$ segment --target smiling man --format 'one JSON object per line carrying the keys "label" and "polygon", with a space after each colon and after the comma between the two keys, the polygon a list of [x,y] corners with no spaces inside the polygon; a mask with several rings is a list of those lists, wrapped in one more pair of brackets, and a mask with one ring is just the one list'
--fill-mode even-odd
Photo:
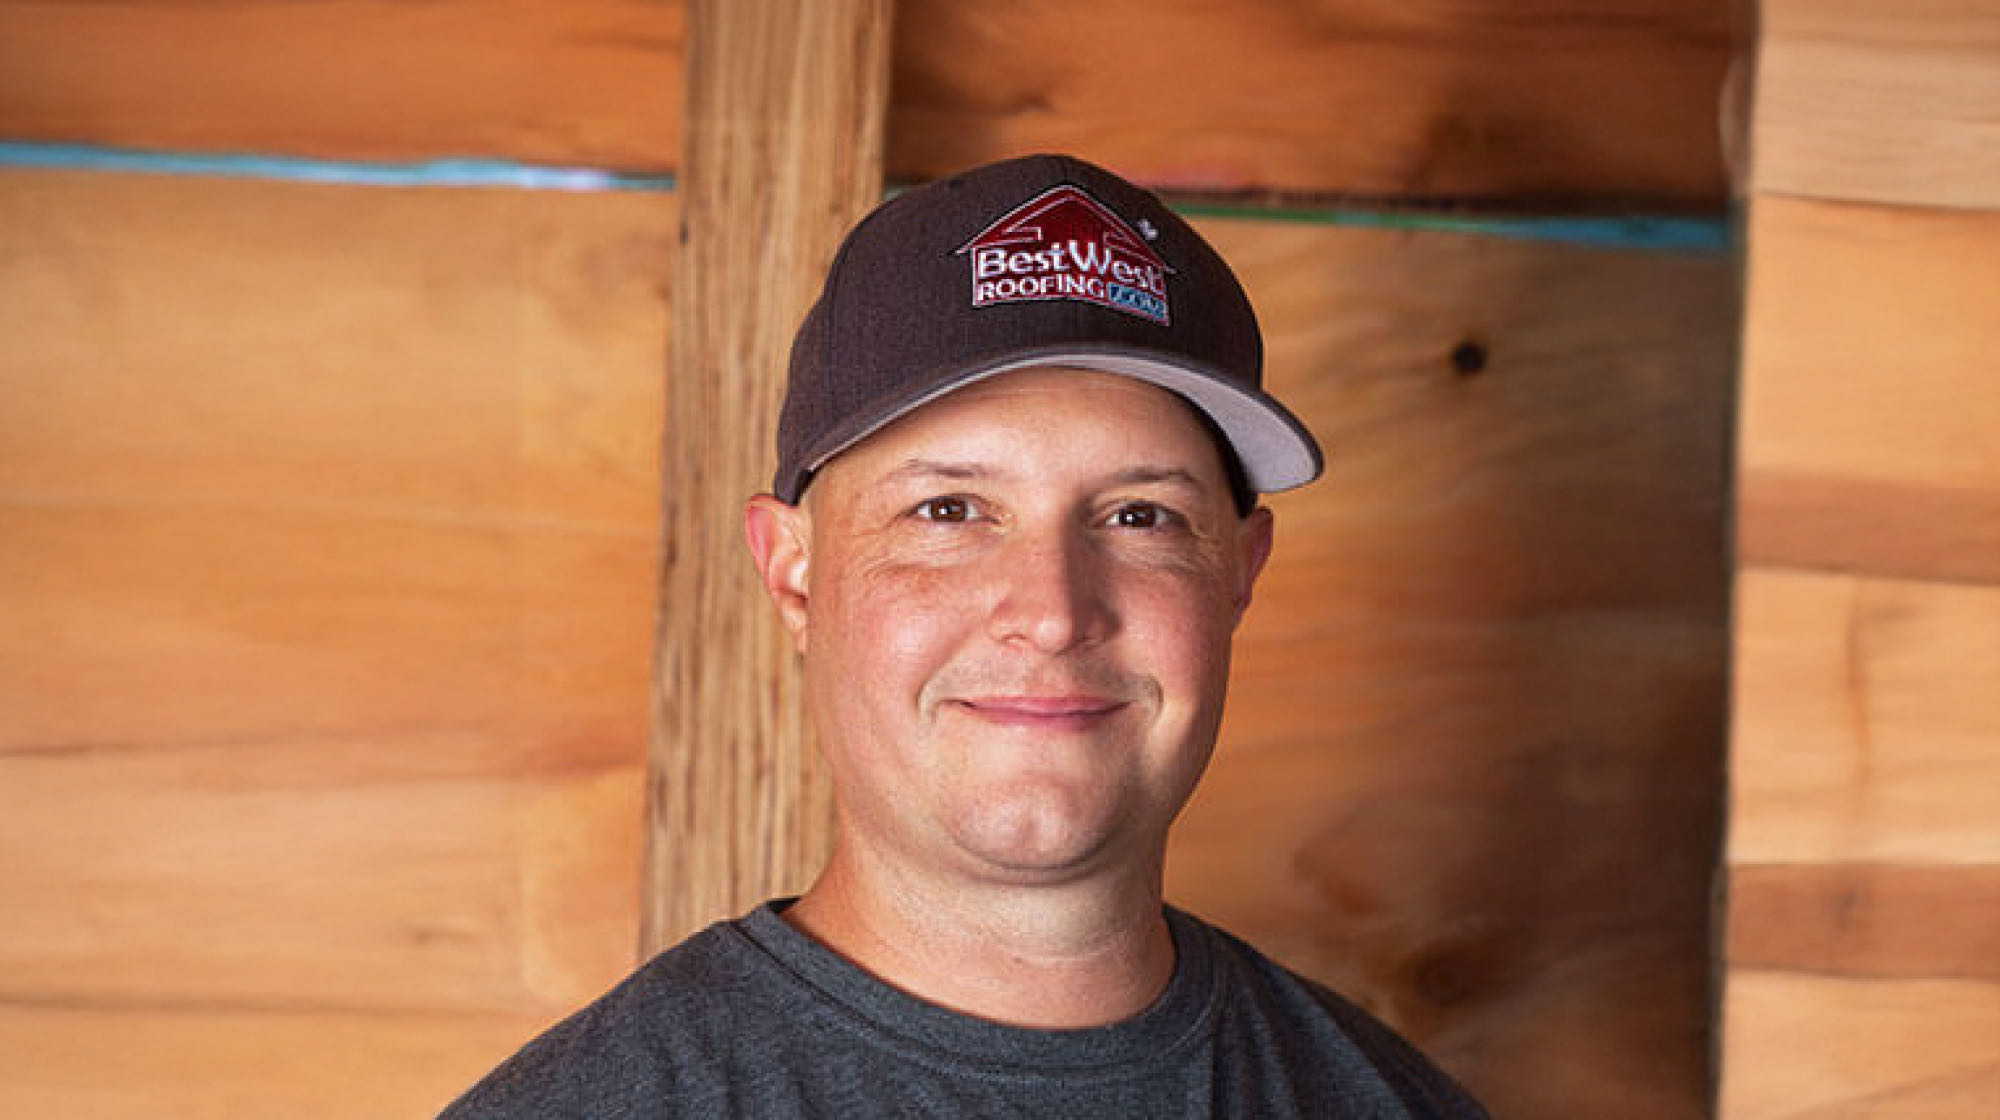
{"label": "smiling man", "polygon": [[993,165],[912,191],[882,206],[848,236],[794,345],[773,492],[749,499],[745,533],[762,582],[804,662],[810,713],[833,774],[839,827],[833,856],[808,893],[713,927],[654,959],[617,989],[523,1050],[444,1114],[448,1117],[889,1116],[1480,1118],[1482,1110],[1398,1036],[1346,1001],[1161,899],[1166,836],[1216,747],[1233,635],[1273,543],[1273,517],[1256,495],[1310,482],[1322,460],[1310,433],[1261,387],[1261,339],[1247,298],[1221,257],[1151,195],[1077,159],[1042,155]]}

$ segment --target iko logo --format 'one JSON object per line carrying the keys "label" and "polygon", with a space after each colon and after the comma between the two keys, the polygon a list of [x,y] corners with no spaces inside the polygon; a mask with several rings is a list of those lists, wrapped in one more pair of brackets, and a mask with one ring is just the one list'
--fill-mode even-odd
{"label": "iko logo", "polygon": [[1172,270],[1130,225],[1079,187],[1067,184],[1050,189],[1002,217],[956,251],[971,258],[973,307],[1024,301],[1066,299],[1092,303],[1166,325],[1171,319],[1165,280]]}

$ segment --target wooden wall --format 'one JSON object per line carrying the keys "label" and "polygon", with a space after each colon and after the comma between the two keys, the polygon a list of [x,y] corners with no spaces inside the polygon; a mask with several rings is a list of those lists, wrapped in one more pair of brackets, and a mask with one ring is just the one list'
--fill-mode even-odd
{"label": "wooden wall", "polygon": [[[1719,206],[1726,188],[1713,126],[1732,36],[1723,0],[1524,0],[1407,5],[1384,0],[1099,0],[1085,5],[1058,0],[898,0],[887,172],[891,180],[920,181],[1001,155],[1053,149],[1094,153],[1147,183],[1433,199]],[[641,170],[672,170],[680,150],[679,96],[685,28],[679,0],[426,0],[348,0],[335,4],[163,4],[150,0],[0,0],[0,137],[154,148],[395,159],[454,154]]]}
{"label": "wooden wall", "polygon": [[[422,1116],[545,1023],[629,967],[636,946],[641,770],[656,597],[661,382],[676,213],[672,195],[419,191],[11,169],[0,180],[0,878],[0,1115]],[[1279,501],[1280,550],[1244,636],[1223,754],[1175,842],[1172,895],[1355,994],[1416,1035],[1509,1117],[1700,1117],[1708,1094],[1708,884],[1716,849],[1724,672],[1725,470],[1735,292],[1728,258],[1305,223],[1205,218],[1266,317],[1274,383],[1333,449],[1328,481]],[[1549,209],[1720,208],[1724,186],[1712,127],[1731,38],[1721,3],[1540,4],[1210,3],[901,0],[888,133],[890,177],[911,180],[1020,150],[1067,146],[1156,185]],[[632,0],[206,5],[0,0],[0,138],[382,160],[474,155],[640,170],[671,169],[679,143],[680,5]]]}
{"label": "wooden wall", "polygon": [[58,1117],[343,1117],[423,1114],[531,1030],[624,972],[636,940],[639,807],[657,534],[657,444],[666,262],[676,211],[669,196],[387,191],[220,180],[12,170],[0,183],[0,853],[0,1115]]}
{"label": "wooden wall", "polygon": [[1991,6],[1955,0],[1765,0],[1756,99],[1740,445],[1739,520],[1723,1113],[1728,1118],[1988,1120],[2000,1113],[2000,400],[1992,355],[2000,349],[2000,139],[1991,109],[2000,99],[2000,22]]}
{"label": "wooden wall", "polygon": [[[1169,861],[1170,893],[1382,1011],[1477,1088],[1501,1118],[1686,1118],[1707,1114],[1709,895],[1718,848],[1725,650],[1725,469],[1736,297],[1727,258],[1615,252],[1439,234],[1216,222],[1203,227],[1237,266],[1267,323],[1274,386],[1329,445],[1330,469],[1322,483],[1275,499],[1278,545],[1243,633],[1220,755],[1177,833]],[[1452,355],[1469,344],[1484,352],[1484,368],[1463,374]]]}

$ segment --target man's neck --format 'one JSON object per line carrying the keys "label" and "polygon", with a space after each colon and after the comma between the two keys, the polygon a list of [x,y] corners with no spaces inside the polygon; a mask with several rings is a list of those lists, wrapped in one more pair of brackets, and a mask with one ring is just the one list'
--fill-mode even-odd
{"label": "man's neck", "polygon": [[1101,1026],[1139,1014],[1163,992],[1174,969],[1174,949],[1161,904],[1158,873],[1124,882],[1037,886],[1003,884],[941,889],[911,877],[867,873],[848,852],[840,852],[808,893],[783,914],[788,922],[886,983],[917,997],[974,1016],[1010,1025],[1049,1029]]}

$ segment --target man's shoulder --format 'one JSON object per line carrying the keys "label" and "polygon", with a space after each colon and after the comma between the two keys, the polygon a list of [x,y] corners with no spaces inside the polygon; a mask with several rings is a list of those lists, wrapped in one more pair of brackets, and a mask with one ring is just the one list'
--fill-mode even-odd
{"label": "man's shoulder", "polygon": [[610,990],[539,1035],[487,1075],[443,1112],[438,1120],[512,1120],[516,1117],[629,1116],[618,1102],[663,1097],[670,1088],[683,1093],[713,1076],[700,1065],[710,1055],[756,977],[755,956],[734,921],[716,924],[650,959]]}
{"label": "man's shoulder", "polygon": [[1327,985],[1286,967],[1233,933],[1178,911],[1176,916],[1206,937],[1216,955],[1223,995],[1217,1045],[1240,1061],[1323,1068],[1352,1084],[1354,1078],[1376,1079],[1410,1115],[1455,1120],[1483,1120],[1488,1114],[1454,1080],[1388,1024]]}

